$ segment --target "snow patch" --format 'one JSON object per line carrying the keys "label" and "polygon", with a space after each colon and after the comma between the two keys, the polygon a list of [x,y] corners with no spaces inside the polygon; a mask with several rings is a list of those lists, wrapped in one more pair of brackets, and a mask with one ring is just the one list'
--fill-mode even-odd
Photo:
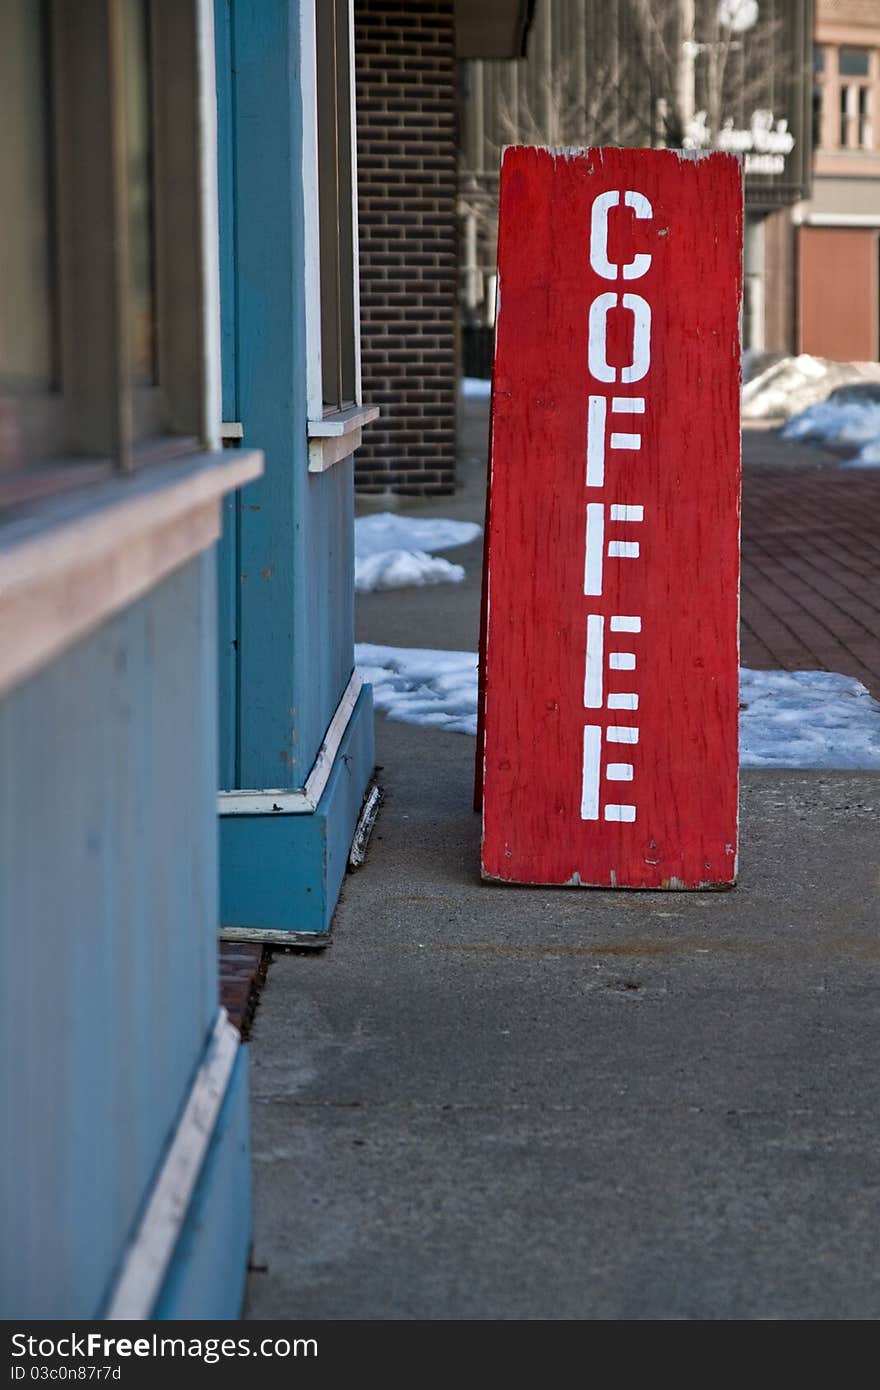
{"label": "snow patch", "polygon": [[464,377],[461,382],[461,394],[466,399],[489,399],[491,395],[491,379]]}
{"label": "snow patch", "polygon": [[880,362],[841,363],[802,354],[795,357],[783,357],[752,375],[742,388],[742,416],[748,420],[790,418],[816,403],[824,400],[837,388],[880,381]]}
{"label": "snow patch", "polygon": [[[793,672],[740,670],[740,762],[742,767],[880,769],[880,705],[856,679],[833,673],[813,671]],[[470,651],[439,651],[358,644],[354,656],[364,678],[372,684],[375,706],[391,719],[469,734],[477,733],[477,654]]]}
{"label": "snow patch", "polygon": [[843,461],[843,467],[880,467],[880,436],[871,442],[864,445],[856,457]]}
{"label": "snow patch", "polygon": [[859,451],[855,458],[845,461],[846,466],[877,466],[880,462],[880,388],[876,399],[869,396],[847,398],[845,388],[841,393],[835,392],[831,399],[815,403],[789,420],[781,432],[782,438],[789,440],[808,440],[830,444],[857,447]]}
{"label": "snow patch", "polygon": [[361,593],[376,592],[406,587],[422,587],[440,583],[461,583],[465,577],[464,567],[420,551],[391,550],[355,560],[355,591]]}
{"label": "snow patch", "polygon": [[761,671],[742,669],[740,675],[740,762],[743,767],[880,769],[880,706],[857,679],[838,674],[818,671]]}
{"label": "snow patch", "polygon": [[452,548],[472,542],[483,533],[480,524],[433,518],[419,518],[386,512],[357,518],[355,522],[355,557],[360,558],[389,550],[415,550],[430,552]]}
{"label": "snow patch", "polygon": [[355,661],[365,681],[372,683],[374,704],[391,719],[474,735],[476,728],[478,658],[475,652],[400,648],[361,643],[355,646]]}
{"label": "snow patch", "polygon": [[386,512],[357,518],[355,522],[355,591],[363,593],[409,586],[419,587],[444,582],[460,583],[465,577],[464,568],[436,556],[430,552],[472,543],[482,534],[482,528],[475,523],[432,518],[416,518]]}

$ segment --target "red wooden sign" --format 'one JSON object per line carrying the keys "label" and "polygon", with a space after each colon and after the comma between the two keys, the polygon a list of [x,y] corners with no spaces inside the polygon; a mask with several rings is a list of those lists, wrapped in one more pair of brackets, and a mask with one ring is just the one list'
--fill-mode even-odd
{"label": "red wooden sign", "polygon": [[513,882],[639,888],[694,888],[730,885],[736,873],[740,446],[739,426],[742,179],[739,159],[726,153],[686,159],[671,151],[608,149],[567,154],[517,146],[506,151],[502,165],[499,230],[499,308],[493,383],[482,706],[483,875]]}

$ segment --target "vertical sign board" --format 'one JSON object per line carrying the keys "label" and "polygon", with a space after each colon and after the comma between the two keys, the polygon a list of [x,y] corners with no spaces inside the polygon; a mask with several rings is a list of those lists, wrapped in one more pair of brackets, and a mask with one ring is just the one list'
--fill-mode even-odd
{"label": "vertical sign board", "polygon": [[673,151],[610,149],[567,153],[513,146],[503,157],[499,221],[499,310],[493,383],[485,643],[482,700],[483,876],[512,882],[638,888],[697,888],[730,885],[736,873],[740,449],[739,426],[742,175],[738,157],[721,153],[686,158]]}

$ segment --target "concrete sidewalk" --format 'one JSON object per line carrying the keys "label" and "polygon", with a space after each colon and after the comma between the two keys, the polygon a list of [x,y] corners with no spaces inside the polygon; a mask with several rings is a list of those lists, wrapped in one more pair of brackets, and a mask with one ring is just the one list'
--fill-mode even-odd
{"label": "concrete sidewalk", "polygon": [[[275,955],[252,1033],[252,1069],[256,1236],[246,1315],[252,1318],[873,1318],[880,1315],[880,1257],[878,1251],[880,1076],[878,841],[879,777],[870,774],[749,772],[743,777],[741,885],[727,894],[620,894],[488,887],[478,880],[479,819],[470,811],[474,745],[468,737],[379,720],[376,735],[386,799],[364,868],[348,879],[328,952]],[[454,648],[476,647],[480,546],[454,553],[469,571],[466,585],[371,596],[360,604],[359,637],[371,641]],[[407,512],[479,516],[479,488],[460,498],[406,503]]]}

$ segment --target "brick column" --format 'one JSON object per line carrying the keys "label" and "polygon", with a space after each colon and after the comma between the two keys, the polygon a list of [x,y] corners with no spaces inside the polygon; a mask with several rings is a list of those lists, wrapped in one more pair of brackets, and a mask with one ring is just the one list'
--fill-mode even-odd
{"label": "brick column", "polygon": [[362,373],[364,401],[382,406],[382,418],[364,431],[364,442],[356,454],[356,486],[363,491],[437,495],[454,491],[456,390],[455,320],[457,271],[456,240],[456,81],[453,0],[354,0],[359,194]]}

